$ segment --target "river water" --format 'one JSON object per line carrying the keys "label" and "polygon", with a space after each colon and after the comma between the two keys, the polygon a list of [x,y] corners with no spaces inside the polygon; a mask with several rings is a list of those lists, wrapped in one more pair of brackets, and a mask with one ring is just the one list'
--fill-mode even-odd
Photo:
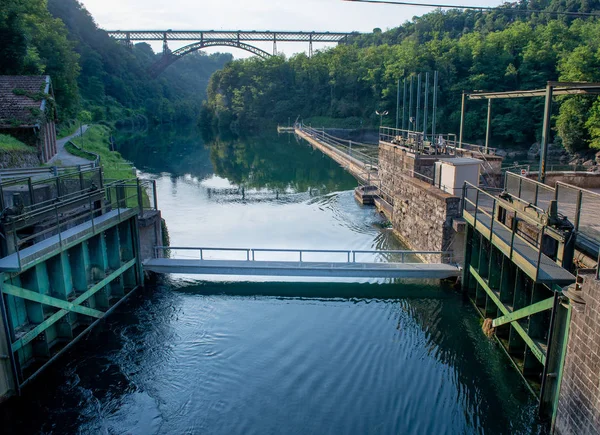
{"label": "river water", "polygon": [[[501,350],[482,335],[479,317],[458,292],[436,282],[268,282],[262,279],[216,278],[204,281],[192,276],[171,276],[135,294],[123,307],[29,387],[23,396],[0,407],[2,433],[213,434],[405,434],[540,433],[535,417],[535,402]],[[196,131],[159,129],[117,138],[121,152],[137,165],[142,177],[157,180],[159,204],[167,224],[172,245],[238,247],[292,248],[397,249],[401,247],[372,208],[358,206],[353,197],[354,180],[333,162],[292,137],[271,135],[244,139],[228,138],[204,142]]]}

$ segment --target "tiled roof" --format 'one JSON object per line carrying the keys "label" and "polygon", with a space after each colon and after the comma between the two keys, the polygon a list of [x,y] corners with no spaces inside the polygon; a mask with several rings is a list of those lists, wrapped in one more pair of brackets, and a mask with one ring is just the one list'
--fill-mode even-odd
{"label": "tiled roof", "polygon": [[4,76],[0,75],[0,127],[14,127],[18,124],[21,126],[30,126],[35,125],[37,121],[34,108],[39,110],[43,109],[44,100],[36,100],[30,96],[44,92],[48,92],[49,88],[50,80],[49,76]]}

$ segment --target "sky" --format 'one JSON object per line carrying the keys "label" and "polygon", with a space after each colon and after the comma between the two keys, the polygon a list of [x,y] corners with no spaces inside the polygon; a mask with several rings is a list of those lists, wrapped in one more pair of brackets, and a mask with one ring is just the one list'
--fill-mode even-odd
{"label": "sky", "polygon": [[[400,25],[416,16],[426,13],[434,8],[368,4],[335,0],[80,0],[92,15],[99,27],[108,30],[144,30],[148,29],[199,30],[253,30],[330,31],[350,31],[369,32],[378,27],[384,30]],[[498,6],[502,0],[438,0],[443,4],[456,4],[486,6]],[[303,51],[308,51],[308,44],[296,43],[277,43],[277,49],[288,55]],[[230,52],[237,58],[247,57],[252,54],[235,48],[219,47],[205,50],[209,52]],[[269,53],[273,51],[272,44],[255,44]],[[170,48],[174,50],[185,44],[170,43]],[[326,46],[325,44],[314,44],[312,49],[316,50]],[[162,49],[161,43],[152,44],[155,51]],[[418,1],[439,3],[431,0],[415,0]]]}

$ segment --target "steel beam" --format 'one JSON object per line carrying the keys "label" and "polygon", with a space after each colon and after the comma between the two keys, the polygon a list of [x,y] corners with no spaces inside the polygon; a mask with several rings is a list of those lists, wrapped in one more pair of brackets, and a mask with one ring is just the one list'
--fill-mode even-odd
{"label": "steel beam", "polygon": [[540,159],[540,170],[538,176],[538,181],[544,184],[546,172],[546,165],[550,131],[550,126],[552,107],[553,87],[549,82],[546,89],[545,100],[544,113]]}
{"label": "steel beam", "polygon": [[102,312],[97,310],[69,302],[65,300],[42,294],[6,283],[4,283],[2,290],[3,293],[24,299],[59,308],[85,315],[100,318],[104,315]]}
{"label": "steel beam", "polygon": [[[41,333],[53,324],[68,314],[69,310],[65,309],[61,309],[61,310],[53,314],[47,319],[28,332],[12,344],[12,351],[15,352],[30,342]],[[77,305],[81,304],[107,285],[113,280],[134,265],[137,260],[133,259],[125,264],[92,287],[73,301],[72,304]]]}
{"label": "steel beam", "polygon": [[[530,349],[533,355],[543,364],[545,364],[546,356],[542,350],[537,345],[517,321],[512,321],[511,325]],[[504,315],[510,315],[509,311],[496,295],[489,287],[486,282],[471,265],[469,270],[472,276],[476,279],[478,283],[487,293],[489,297],[493,300]]]}
{"label": "steel beam", "polygon": [[550,309],[553,305],[554,297],[549,298],[525,307],[506,315],[497,318],[493,320],[492,326],[495,327],[501,326],[507,323],[513,322],[536,313]]}

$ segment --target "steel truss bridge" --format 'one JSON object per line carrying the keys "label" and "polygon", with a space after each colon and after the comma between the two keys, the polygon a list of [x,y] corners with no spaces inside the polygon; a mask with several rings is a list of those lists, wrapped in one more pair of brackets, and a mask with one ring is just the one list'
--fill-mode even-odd
{"label": "steel truss bridge", "polygon": [[[256,42],[269,42],[273,44],[273,55],[277,55],[277,42],[307,42],[309,46],[309,57],[313,52],[313,42],[345,43],[349,36],[359,34],[355,32],[326,32],[282,31],[278,32],[266,31],[248,31],[182,30],[129,30],[119,31],[107,31],[109,36],[130,46],[136,41],[163,41],[163,56],[151,68],[151,73],[156,76],[177,60],[187,54],[207,47],[224,46],[233,47],[241,49],[263,58],[268,58],[272,54],[253,45]],[[168,46],[168,41],[187,41],[191,43],[171,52]]]}

